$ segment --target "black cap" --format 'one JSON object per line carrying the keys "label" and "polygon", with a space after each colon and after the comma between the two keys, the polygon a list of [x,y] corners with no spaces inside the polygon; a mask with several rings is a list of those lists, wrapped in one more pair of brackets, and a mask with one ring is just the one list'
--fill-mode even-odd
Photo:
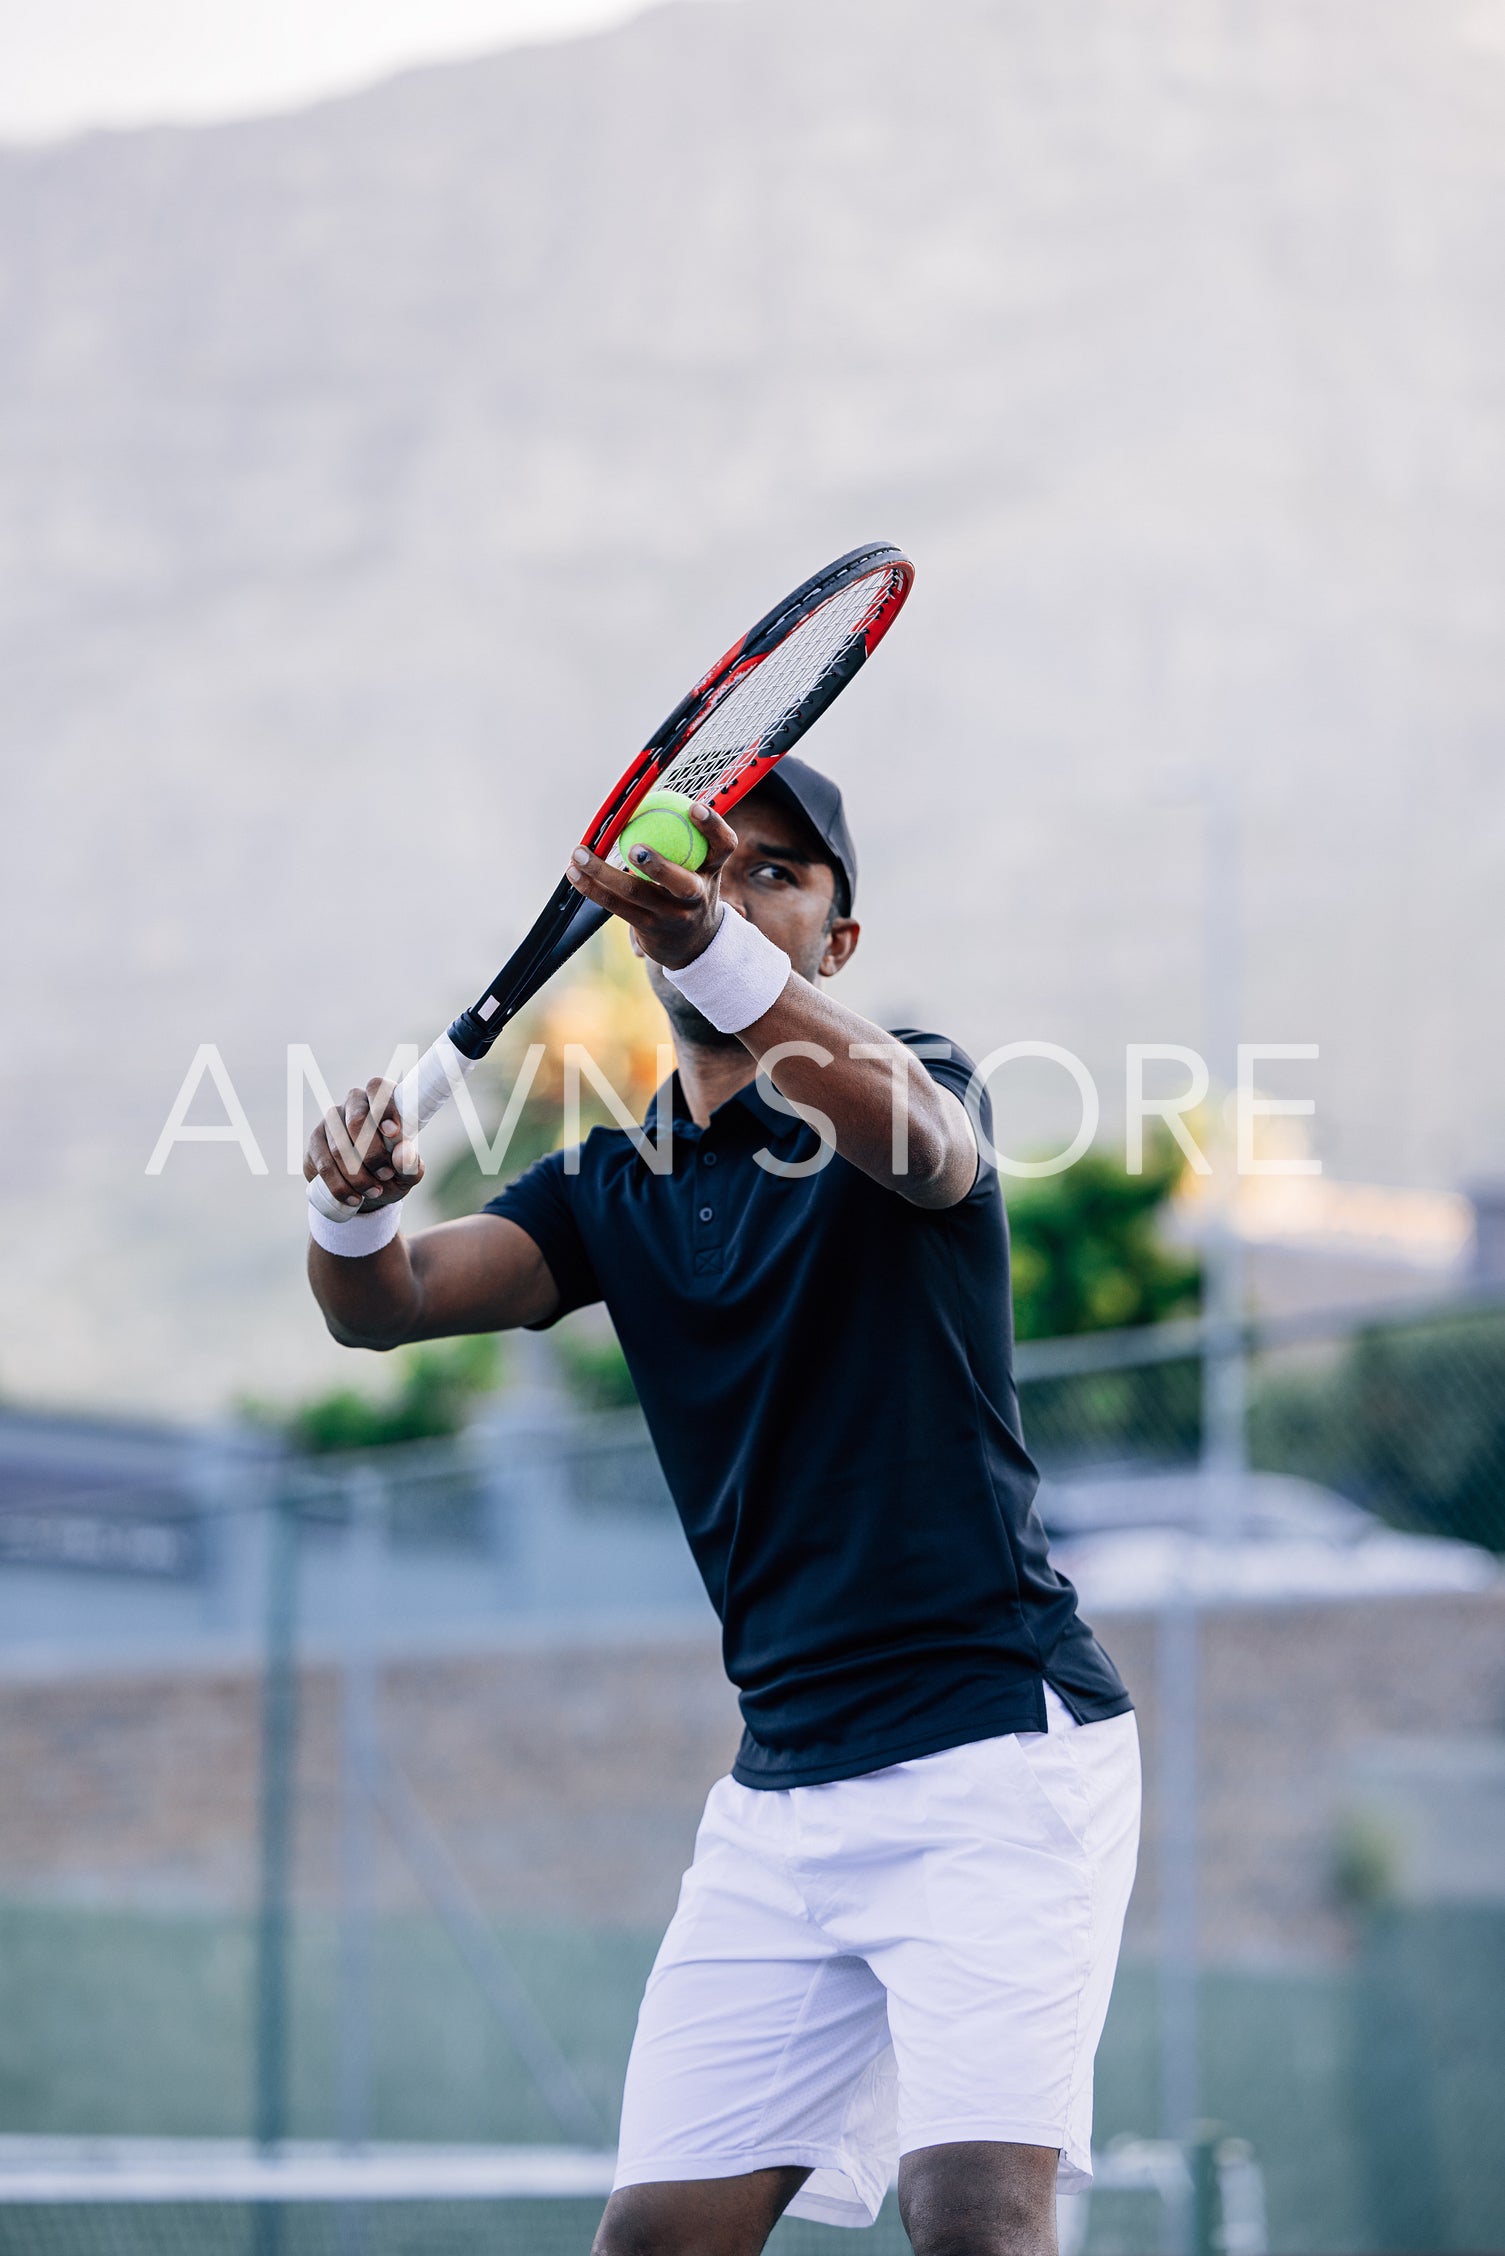
{"label": "black cap", "polygon": [[854,903],[857,872],[857,852],[845,817],[841,793],[835,782],[793,754],[784,756],[756,788],[780,796],[793,805],[814,831],[835,865],[838,876],[835,907],[839,915],[850,915]]}

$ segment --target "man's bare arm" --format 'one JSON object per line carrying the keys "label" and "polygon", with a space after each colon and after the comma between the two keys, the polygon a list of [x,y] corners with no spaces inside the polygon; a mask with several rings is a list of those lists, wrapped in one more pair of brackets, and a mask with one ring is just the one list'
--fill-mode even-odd
{"label": "man's bare arm", "polygon": [[[383,1350],[411,1341],[512,1328],[546,1320],[557,1309],[560,1295],[535,1242],[515,1224],[498,1216],[480,1215],[428,1229],[407,1240],[400,1234],[373,1253],[356,1257],[330,1253],[311,1241],[308,1260],[309,1282],[333,1336],[346,1346]],[[399,1202],[422,1178],[422,1164],[414,1145],[403,1142],[388,1083],[374,1080],[331,1111],[314,1131],[305,1160],[305,1177],[320,1176],[343,1203],[367,1212]]]}
{"label": "man's bare arm", "polygon": [[783,1095],[830,1120],[837,1152],[862,1171],[916,1205],[942,1210],[964,1199],[978,1178],[979,1154],[972,1126],[961,1100],[934,1080],[914,1051],[798,974],[792,974],[776,1004],[737,1037]]}

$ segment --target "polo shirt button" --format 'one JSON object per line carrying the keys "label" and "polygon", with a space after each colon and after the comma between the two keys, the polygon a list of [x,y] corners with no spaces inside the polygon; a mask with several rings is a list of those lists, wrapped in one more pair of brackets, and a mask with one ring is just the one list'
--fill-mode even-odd
{"label": "polo shirt button", "polygon": [[707,1204],[699,1210],[699,1219],[703,1222],[708,1223],[713,1219],[714,1209]]}
{"label": "polo shirt button", "polygon": [[713,1150],[707,1150],[702,1153],[703,1163],[708,1167],[714,1166],[717,1161],[717,1153]]}

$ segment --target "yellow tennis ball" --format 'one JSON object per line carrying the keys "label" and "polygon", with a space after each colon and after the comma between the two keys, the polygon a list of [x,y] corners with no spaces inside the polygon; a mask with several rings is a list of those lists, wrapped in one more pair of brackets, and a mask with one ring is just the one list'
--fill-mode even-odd
{"label": "yellow tennis ball", "polygon": [[649,882],[655,882],[631,860],[634,847],[647,846],[667,862],[696,871],[705,860],[708,844],[703,834],[690,820],[691,798],[671,788],[657,788],[646,795],[619,836],[618,848],[633,873]]}

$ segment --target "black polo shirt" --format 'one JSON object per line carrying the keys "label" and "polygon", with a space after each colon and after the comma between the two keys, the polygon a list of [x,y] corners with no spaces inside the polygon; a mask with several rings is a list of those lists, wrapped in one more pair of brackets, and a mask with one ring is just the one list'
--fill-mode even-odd
{"label": "black polo shirt", "polygon": [[[723,1628],[724,1659],[747,1726],[733,1775],[750,1787],[826,1782],[999,1733],[1045,1729],[1044,1679],[1081,1721],[1118,1715],[1132,1704],[1117,1673],[1078,1615],[1073,1587],[1050,1566],[1014,1389],[1007,1233],[999,1176],[987,1167],[967,1199],[942,1213],[917,1208],[837,1156],[815,1173],[785,1178],[756,1162],[759,1152],[787,1164],[819,1153],[817,1133],[747,1088],[721,1106],[703,1131],[687,1117],[677,1079],[657,1094],[648,1126],[672,1106],[672,1172],[655,1174],[624,1130],[595,1129],[579,1149],[542,1159],[488,1205],[534,1239],[561,1293],[560,1314],[601,1299],[610,1312],[688,1539]],[[972,1062],[939,1037],[900,1029],[899,1040],[944,1052],[923,1059],[940,1084],[963,1094]]]}

